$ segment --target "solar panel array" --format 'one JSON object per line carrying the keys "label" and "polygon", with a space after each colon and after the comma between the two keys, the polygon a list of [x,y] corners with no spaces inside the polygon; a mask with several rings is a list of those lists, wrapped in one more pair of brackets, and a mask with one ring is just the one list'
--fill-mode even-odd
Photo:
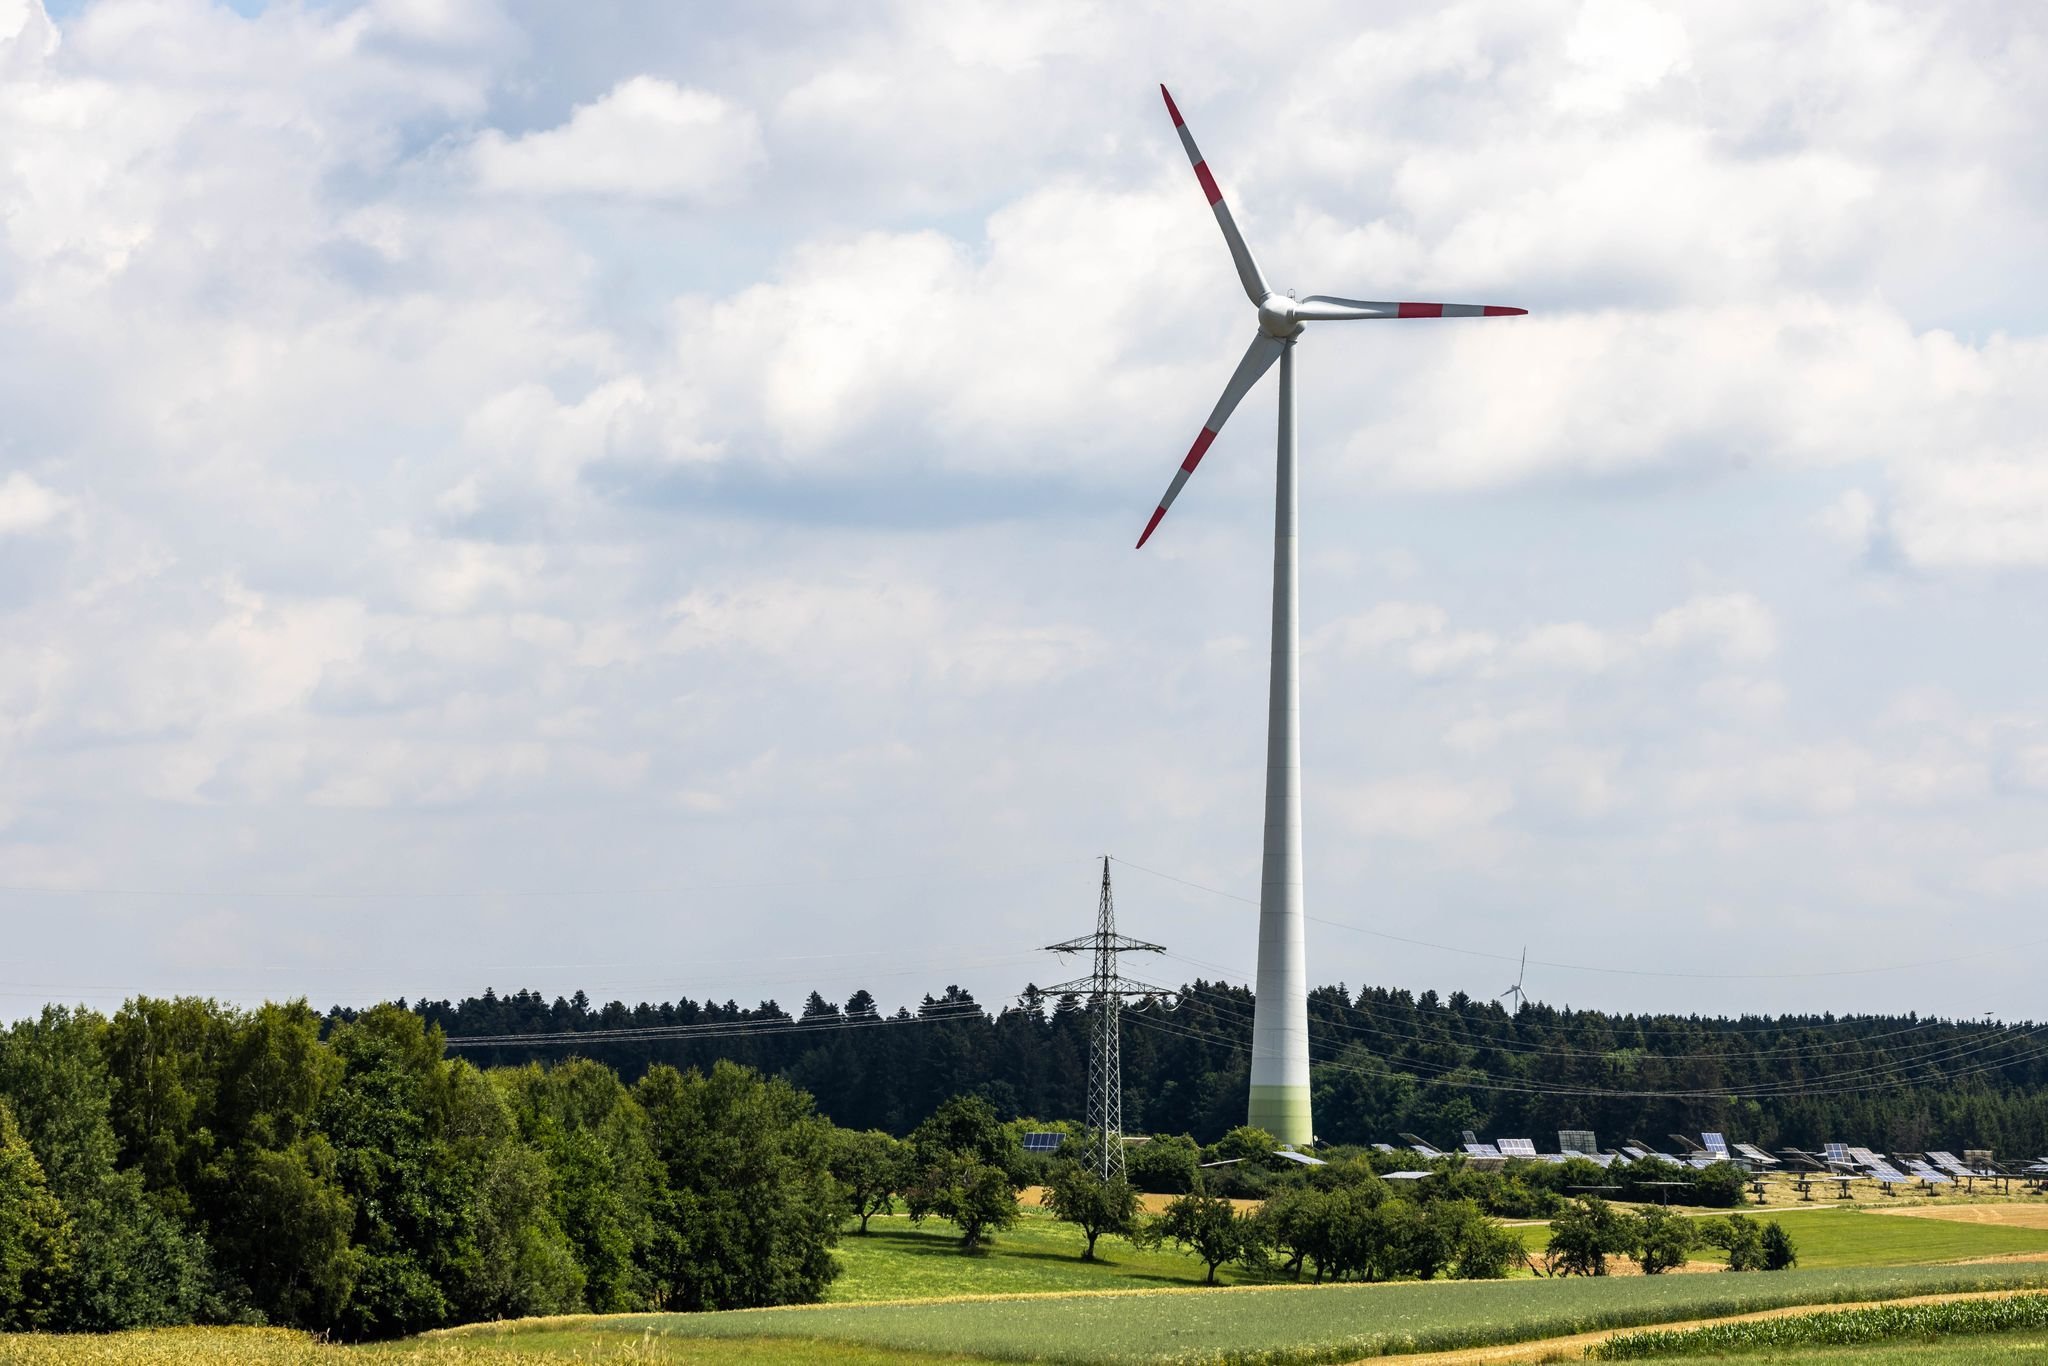
{"label": "solar panel array", "polygon": [[1498,1141],[1498,1151],[1505,1157],[1535,1158],[1537,1155],[1533,1141],[1525,1138],[1503,1138]]}
{"label": "solar panel array", "polygon": [[1023,1149],[1028,1152],[1052,1152],[1058,1150],[1065,1136],[1062,1132],[1035,1132],[1025,1134],[1023,1138]]}
{"label": "solar panel array", "polygon": [[1595,1131],[1583,1130],[1560,1130],[1557,1135],[1561,1153],[1590,1156],[1597,1155],[1598,1151]]}

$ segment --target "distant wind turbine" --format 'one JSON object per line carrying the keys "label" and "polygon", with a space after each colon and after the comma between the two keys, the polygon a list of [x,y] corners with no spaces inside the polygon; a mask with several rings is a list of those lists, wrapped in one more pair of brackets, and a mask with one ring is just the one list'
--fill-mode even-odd
{"label": "distant wind turbine", "polygon": [[1280,371],[1276,506],[1265,826],[1255,1010],[1248,1122],[1295,1146],[1314,1142],[1310,1095],[1300,797],[1297,585],[1298,581],[1294,345],[1309,321],[1515,316],[1527,310],[1489,305],[1366,301],[1323,295],[1301,297],[1272,290],[1240,233],[1214,179],[1165,86],[1160,86],[1166,106],[1224,236],[1244,291],[1256,309],[1259,329],[1136,543],[1142,549],[1238,404],[1277,359]]}
{"label": "distant wind turbine", "polygon": [[1522,951],[1520,964],[1517,977],[1513,985],[1503,991],[1502,997],[1515,997],[1517,1011],[1526,998],[1522,985],[1525,976],[1526,962],[1526,945]]}

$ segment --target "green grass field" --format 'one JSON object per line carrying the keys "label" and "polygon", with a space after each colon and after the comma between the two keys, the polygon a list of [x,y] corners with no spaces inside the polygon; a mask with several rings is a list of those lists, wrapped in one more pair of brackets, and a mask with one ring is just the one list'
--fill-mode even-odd
{"label": "green grass field", "polygon": [[[608,1330],[703,1339],[810,1338],[908,1353],[957,1353],[998,1360],[1046,1359],[1090,1363],[1185,1362],[1312,1362],[1558,1336],[1603,1328],[1705,1318],[1797,1304],[1822,1304],[1950,1291],[2048,1287],[2048,1264],[1951,1268],[1858,1268],[1763,1274],[1263,1288],[1069,1295],[975,1302],[849,1305],[718,1314],[628,1316],[605,1321]],[[528,1333],[560,1331],[555,1325],[457,1329],[446,1340],[511,1346]]]}
{"label": "green grass field", "polygon": [[[956,1231],[942,1220],[915,1225],[902,1216],[874,1218],[868,1236],[843,1235],[836,1253],[844,1271],[827,1291],[828,1303],[851,1303],[973,1295],[1193,1286],[1202,1282],[1205,1268],[1198,1260],[1172,1250],[1142,1251],[1123,1239],[1105,1237],[1098,1242],[1096,1263],[1079,1261],[1084,1241],[1071,1225],[1060,1224],[1043,1211],[1027,1205],[1017,1226],[999,1235],[986,1252],[969,1257],[958,1252]],[[1241,1278],[1227,1268],[1218,1277],[1227,1284]]]}

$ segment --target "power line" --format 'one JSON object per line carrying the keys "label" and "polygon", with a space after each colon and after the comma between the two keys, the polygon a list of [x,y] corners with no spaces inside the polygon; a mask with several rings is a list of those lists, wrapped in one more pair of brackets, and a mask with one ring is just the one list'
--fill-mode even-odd
{"label": "power line", "polygon": [[[2002,944],[1944,958],[1917,960],[1873,967],[1774,973],[1709,973],[1590,965],[1530,958],[1527,962],[1543,967],[1596,974],[1700,980],[1754,981],[1807,979],[1880,974],[1950,964],[2047,944],[2048,936],[2009,944]],[[1517,961],[1516,956],[1443,944],[1385,932],[1317,916],[1306,917],[1316,923],[1367,936],[1453,954],[1509,962]],[[1125,867],[1196,890],[1249,905],[1258,905],[1258,900],[1118,859]]]}

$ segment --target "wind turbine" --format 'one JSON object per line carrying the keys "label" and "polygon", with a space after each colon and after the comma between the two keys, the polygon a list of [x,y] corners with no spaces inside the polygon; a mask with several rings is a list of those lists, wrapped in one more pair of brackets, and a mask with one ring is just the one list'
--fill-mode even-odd
{"label": "wind turbine", "polygon": [[1517,1011],[1526,998],[1522,986],[1525,975],[1526,963],[1526,945],[1522,951],[1520,964],[1517,977],[1513,985],[1503,991],[1502,996],[1515,998]]}
{"label": "wind turbine", "polygon": [[1313,1143],[1307,1024],[1300,783],[1297,586],[1298,582],[1294,346],[1309,321],[1514,316],[1527,310],[1489,305],[1365,301],[1324,295],[1296,296],[1272,290],[1244,240],[1172,97],[1162,84],[1161,92],[1200,185],[1218,221],[1245,293],[1257,310],[1258,331],[1137,542],[1142,549],[1244,395],[1278,360],[1280,373],[1273,597],[1265,816],[1259,944],[1248,1122],[1295,1146]]}

